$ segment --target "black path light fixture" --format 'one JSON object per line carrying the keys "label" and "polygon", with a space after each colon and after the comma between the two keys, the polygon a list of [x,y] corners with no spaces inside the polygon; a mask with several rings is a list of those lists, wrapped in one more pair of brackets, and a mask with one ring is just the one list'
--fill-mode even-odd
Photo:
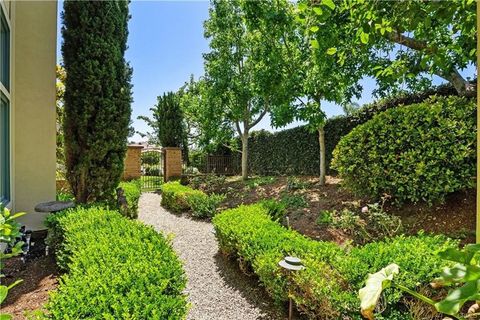
{"label": "black path light fixture", "polygon": [[[302,263],[301,259],[291,256],[287,256],[279,262],[279,266],[280,266],[288,272],[296,272],[305,269],[305,268]],[[288,319],[290,320],[292,319],[293,311],[293,307],[292,296],[290,293],[290,285],[289,287],[289,310]]]}

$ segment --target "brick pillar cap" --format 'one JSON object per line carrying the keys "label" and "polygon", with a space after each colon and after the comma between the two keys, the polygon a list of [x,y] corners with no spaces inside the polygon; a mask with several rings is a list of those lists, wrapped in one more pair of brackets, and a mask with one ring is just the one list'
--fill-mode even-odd
{"label": "brick pillar cap", "polygon": [[164,147],[161,149],[166,150],[181,150],[181,148],[179,147]]}

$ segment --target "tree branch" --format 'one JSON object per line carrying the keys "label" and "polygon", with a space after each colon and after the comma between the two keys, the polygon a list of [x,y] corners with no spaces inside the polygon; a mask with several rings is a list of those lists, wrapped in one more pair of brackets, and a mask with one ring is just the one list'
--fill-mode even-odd
{"label": "tree branch", "polygon": [[[403,45],[413,50],[419,51],[423,51],[429,54],[435,54],[438,52],[438,48],[429,46],[426,42],[418,40],[408,36],[404,35],[397,31],[393,31],[386,34],[387,39],[401,45]],[[444,79],[450,82],[455,88],[460,95],[467,95],[474,90],[474,86],[473,86],[465,79],[461,75],[456,68],[451,68],[453,69],[449,72],[440,71],[435,73],[435,74]]]}
{"label": "tree branch", "polygon": [[248,127],[248,129],[251,129],[252,128],[259,123],[266,114],[268,111],[268,107],[266,107],[262,112],[257,119],[252,122]]}
{"label": "tree branch", "polygon": [[240,125],[238,121],[235,121],[235,126],[237,131],[241,138],[242,134],[243,135],[241,130]]}
{"label": "tree branch", "polygon": [[408,36],[403,35],[399,32],[397,31],[393,31],[389,33],[386,33],[387,39],[398,44],[403,45],[411,49],[419,51],[425,51],[428,53],[433,53],[437,52],[437,48],[433,47],[429,47],[426,42],[418,40]]}

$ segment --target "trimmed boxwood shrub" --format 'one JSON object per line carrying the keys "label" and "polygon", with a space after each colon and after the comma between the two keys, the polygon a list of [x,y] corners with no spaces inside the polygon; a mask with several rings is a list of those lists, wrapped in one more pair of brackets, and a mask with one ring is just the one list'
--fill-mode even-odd
{"label": "trimmed boxwood shrub", "polygon": [[200,218],[208,218],[213,216],[217,211],[218,205],[225,199],[224,195],[212,194],[208,195],[200,190],[193,189],[187,186],[182,185],[179,181],[176,181],[166,183],[161,186],[162,196],[162,200],[161,202],[162,206],[175,212],[191,211],[193,216]]}
{"label": "trimmed boxwood shrub", "polygon": [[377,115],[371,120],[357,127],[340,141],[335,150],[332,166],[344,180],[344,185],[357,193],[374,197],[379,197],[386,193],[394,197],[397,203],[425,201],[431,203],[441,200],[450,192],[475,187],[476,161],[476,108],[475,101],[453,96],[451,97],[433,97],[423,103],[391,109]]}
{"label": "trimmed boxwood shrub", "polygon": [[180,262],[167,240],[151,228],[132,220],[125,219],[118,212],[96,207],[74,209],[49,216],[47,223],[50,229],[57,238],[56,254],[59,266],[67,272],[61,276],[59,285],[46,305],[48,319],[184,319],[187,312],[187,302],[184,293],[186,279]]}
{"label": "trimmed boxwood shrub", "polygon": [[177,181],[173,181],[162,184],[161,188],[162,196],[161,205],[175,212],[181,212],[190,210],[190,205],[188,204],[187,199],[189,195],[197,195],[201,196],[206,194],[200,190],[196,190],[189,187],[181,184]]}
{"label": "trimmed boxwood shrub", "polygon": [[[369,244],[363,247],[343,248],[333,243],[312,240],[271,220],[265,207],[257,204],[227,210],[212,218],[221,250],[225,254],[237,257],[243,268],[253,270],[270,295],[277,301],[285,301],[291,295],[299,310],[311,319],[338,319],[344,317],[361,319],[359,312],[358,290],[363,284],[369,272],[374,272],[385,265],[396,262],[402,270],[401,283],[414,289],[419,285],[429,283],[439,272],[444,262],[437,255],[438,251],[457,244],[443,236],[427,236],[422,234],[410,237],[403,236]],[[391,289],[385,292],[388,304],[384,319],[411,319],[405,309],[399,313],[406,316],[398,318],[398,310],[405,307],[399,303],[402,292]],[[306,268],[302,271],[289,273],[279,267],[278,262],[287,255],[293,255],[301,258]]]}
{"label": "trimmed boxwood shrub", "polygon": [[141,194],[141,189],[142,185],[140,180],[133,180],[129,181],[124,181],[120,182],[119,187],[124,190],[124,194],[126,198],[128,206],[128,209],[126,213],[127,217],[135,219],[138,217],[138,204]]}

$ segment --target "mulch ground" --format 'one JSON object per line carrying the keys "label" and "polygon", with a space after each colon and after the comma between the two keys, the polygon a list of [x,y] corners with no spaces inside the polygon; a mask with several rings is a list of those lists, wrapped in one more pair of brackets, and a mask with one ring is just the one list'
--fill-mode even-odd
{"label": "mulch ground", "polygon": [[[422,230],[428,233],[442,234],[461,239],[463,243],[475,242],[476,197],[475,190],[466,190],[468,191],[454,193],[447,197],[445,203],[431,206],[424,204],[408,204],[399,208],[392,205],[385,205],[385,211],[400,217],[407,234],[415,234]],[[303,195],[307,202],[307,207],[298,209],[290,209],[288,215],[291,227],[303,234],[318,240],[334,241],[341,244],[350,238],[339,230],[325,225],[317,225],[316,221],[321,211],[326,210],[341,210],[354,205],[359,206],[374,203],[371,199],[357,197],[342,187],[340,178],[328,176],[324,187],[317,185],[318,177],[297,177],[308,185],[305,189],[295,191],[295,194]],[[223,207],[234,207],[240,204],[250,204],[266,198],[273,198],[280,199],[281,195],[286,193],[287,177],[278,177],[271,183],[250,188],[237,178],[229,178],[225,184],[215,192],[227,194],[227,199]]]}
{"label": "mulch ground", "polygon": [[40,310],[49,297],[49,292],[57,288],[59,272],[53,255],[46,256],[42,255],[30,259],[24,264],[18,256],[4,261],[5,265],[1,272],[6,275],[2,280],[2,284],[8,285],[19,279],[24,281],[12,288],[9,292],[6,300],[2,304],[0,312],[13,315],[13,319],[27,319],[26,315],[36,310]]}

